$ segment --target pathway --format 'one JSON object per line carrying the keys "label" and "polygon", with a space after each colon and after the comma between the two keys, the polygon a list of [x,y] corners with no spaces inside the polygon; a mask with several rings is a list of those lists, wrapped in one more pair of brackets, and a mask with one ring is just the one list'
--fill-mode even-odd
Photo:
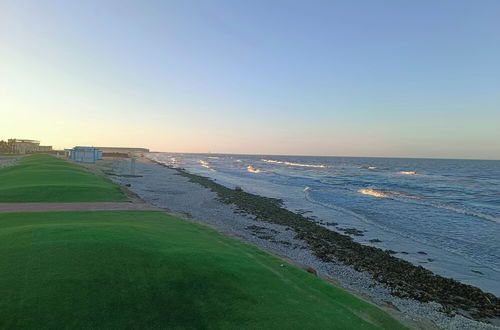
{"label": "pathway", "polygon": [[70,203],[0,203],[0,213],[15,212],[36,212],[59,211],[83,211],[106,210],[162,210],[162,209],[146,203],[130,202],[74,202]]}

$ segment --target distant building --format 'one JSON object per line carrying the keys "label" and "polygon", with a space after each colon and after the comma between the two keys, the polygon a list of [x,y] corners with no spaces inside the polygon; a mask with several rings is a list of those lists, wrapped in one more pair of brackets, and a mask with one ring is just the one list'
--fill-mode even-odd
{"label": "distant building", "polygon": [[9,139],[8,142],[12,147],[14,153],[23,154],[42,152],[48,152],[52,151],[52,146],[40,146],[40,141],[35,140],[23,139]]}
{"label": "distant building", "polygon": [[70,150],[69,151],[69,157],[73,160],[79,162],[95,163],[95,161],[101,159],[102,157],[102,151],[97,148],[93,147],[89,147],[77,146]]}
{"label": "distant building", "polygon": [[106,154],[113,154],[117,153],[119,154],[138,153],[148,153],[150,149],[144,148],[138,148],[118,147],[96,147],[101,151]]}

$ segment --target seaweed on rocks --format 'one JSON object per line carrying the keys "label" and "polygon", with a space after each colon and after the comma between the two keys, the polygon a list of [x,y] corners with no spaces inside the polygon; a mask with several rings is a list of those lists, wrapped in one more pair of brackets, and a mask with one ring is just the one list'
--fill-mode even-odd
{"label": "seaweed on rocks", "polygon": [[357,236],[364,236],[363,232],[364,231],[353,228],[339,228],[339,230],[340,230],[347,234]]}
{"label": "seaweed on rocks", "polygon": [[373,278],[389,287],[393,294],[405,298],[412,298],[422,302],[434,301],[458,313],[477,319],[500,317],[500,298],[490,293],[486,293],[476,287],[448,278],[437,275],[424,268],[393,256],[393,251],[386,251],[376,247],[364,245],[356,242],[349,236],[330,230],[308,218],[285,209],[281,200],[274,198],[269,198],[249,193],[239,189],[231,189],[219,184],[208,178],[189,173],[182,169],[177,168],[178,173],[193,182],[208,188],[217,194],[221,202],[235,205],[239,210],[255,215],[257,220],[268,222],[288,227],[295,231],[297,239],[304,241],[317,257],[325,262],[338,261],[351,266],[356,270],[367,272]]}

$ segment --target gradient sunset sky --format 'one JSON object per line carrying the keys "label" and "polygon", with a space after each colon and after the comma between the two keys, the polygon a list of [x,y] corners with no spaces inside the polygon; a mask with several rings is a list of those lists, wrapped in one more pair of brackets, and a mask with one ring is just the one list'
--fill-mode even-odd
{"label": "gradient sunset sky", "polygon": [[402,0],[256,1],[181,0],[175,1],[89,1],[0,0],[0,140],[13,137],[39,139],[45,144],[63,147],[82,145],[147,147],[159,151],[315,155],[382,156],[500,159],[500,0],[406,1]]}

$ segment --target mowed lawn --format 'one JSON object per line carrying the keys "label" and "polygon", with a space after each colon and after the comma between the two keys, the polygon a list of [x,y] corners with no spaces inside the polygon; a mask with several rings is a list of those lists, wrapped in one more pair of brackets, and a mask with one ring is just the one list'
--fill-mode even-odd
{"label": "mowed lawn", "polygon": [[118,187],[106,178],[98,176],[85,170],[82,166],[48,155],[31,155],[20,159],[16,165],[0,169],[0,202],[80,202],[123,201],[127,200]]}
{"label": "mowed lawn", "polygon": [[377,328],[398,329],[403,327],[386,313],[315,277],[247,244],[223,236],[211,229],[155,211],[92,211],[84,212],[9,213],[0,214],[0,328],[79,328],[134,329],[153,328],[200,329],[366,329]]}

